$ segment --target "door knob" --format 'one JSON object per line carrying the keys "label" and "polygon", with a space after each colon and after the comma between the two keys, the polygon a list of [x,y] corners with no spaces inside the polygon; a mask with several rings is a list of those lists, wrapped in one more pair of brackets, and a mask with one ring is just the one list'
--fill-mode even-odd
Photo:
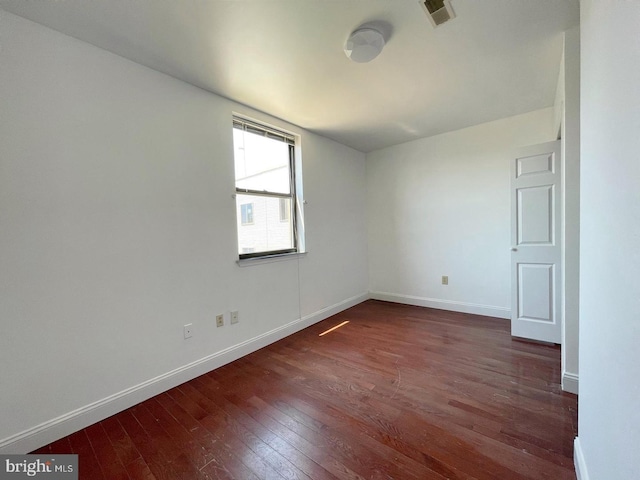
{"label": "door knob", "polygon": [[516,247],[512,247],[511,250],[512,251],[514,252],[518,250],[517,249]]}

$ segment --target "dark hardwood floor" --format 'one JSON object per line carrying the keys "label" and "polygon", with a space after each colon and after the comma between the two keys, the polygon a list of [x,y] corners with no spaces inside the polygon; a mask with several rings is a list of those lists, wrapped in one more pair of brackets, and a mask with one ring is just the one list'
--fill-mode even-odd
{"label": "dark hardwood floor", "polygon": [[[572,454],[577,425],[577,397],[560,391],[560,348],[512,340],[507,320],[373,301],[368,301],[257,352],[193,380],[43,448],[34,453],[79,453],[81,479],[349,479],[575,479]],[[322,332],[345,321],[349,323],[321,337]]]}

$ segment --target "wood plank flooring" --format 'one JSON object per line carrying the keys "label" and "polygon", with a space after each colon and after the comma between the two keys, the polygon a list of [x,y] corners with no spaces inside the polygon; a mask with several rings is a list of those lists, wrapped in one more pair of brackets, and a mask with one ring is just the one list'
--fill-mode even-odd
{"label": "wood plank flooring", "polygon": [[[239,360],[175,388],[34,452],[35,453],[79,453],[80,478],[89,480],[148,479],[281,479],[478,479],[575,479],[572,448],[577,426],[577,397],[560,390],[560,348],[512,340],[507,320],[394,304],[370,300]],[[349,323],[321,337],[322,332],[345,321]]]}

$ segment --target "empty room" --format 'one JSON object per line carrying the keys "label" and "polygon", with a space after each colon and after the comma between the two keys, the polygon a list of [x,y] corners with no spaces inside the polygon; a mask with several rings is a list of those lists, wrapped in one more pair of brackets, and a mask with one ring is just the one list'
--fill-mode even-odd
{"label": "empty room", "polygon": [[611,0],[0,0],[0,478],[79,479],[530,479],[627,480],[638,478],[640,433],[640,255],[640,89],[640,1]]}

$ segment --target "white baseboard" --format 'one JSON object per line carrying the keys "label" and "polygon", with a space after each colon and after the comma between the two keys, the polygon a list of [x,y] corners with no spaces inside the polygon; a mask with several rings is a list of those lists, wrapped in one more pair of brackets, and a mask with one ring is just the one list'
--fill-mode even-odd
{"label": "white baseboard", "polygon": [[439,309],[487,316],[510,319],[511,313],[510,308],[484,305],[440,299],[436,299],[413,296],[383,292],[370,292],[370,298],[379,300]]}
{"label": "white baseboard", "polygon": [[562,390],[571,393],[578,395],[579,378],[578,375],[570,372],[565,371],[562,375]]}
{"label": "white baseboard", "polygon": [[369,299],[368,293],[363,293],[318,311],[258,336],[173,370],[93,403],[70,412],[0,441],[0,454],[24,454],[111,416],[156,395],[233,361],[312,325],[331,316]]}
{"label": "white baseboard", "polygon": [[587,472],[586,464],[581,446],[579,437],[576,437],[574,441],[574,462],[576,473],[577,480],[589,480],[589,476]]}
{"label": "white baseboard", "polygon": [[361,303],[369,299],[370,297],[368,292],[350,298],[338,303],[322,309],[311,314],[303,316],[302,319],[291,323],[303,322],[305,325],[286,335],[285,336],[289,335],[325,319],[329,317],[337,314],[345,310]]}

